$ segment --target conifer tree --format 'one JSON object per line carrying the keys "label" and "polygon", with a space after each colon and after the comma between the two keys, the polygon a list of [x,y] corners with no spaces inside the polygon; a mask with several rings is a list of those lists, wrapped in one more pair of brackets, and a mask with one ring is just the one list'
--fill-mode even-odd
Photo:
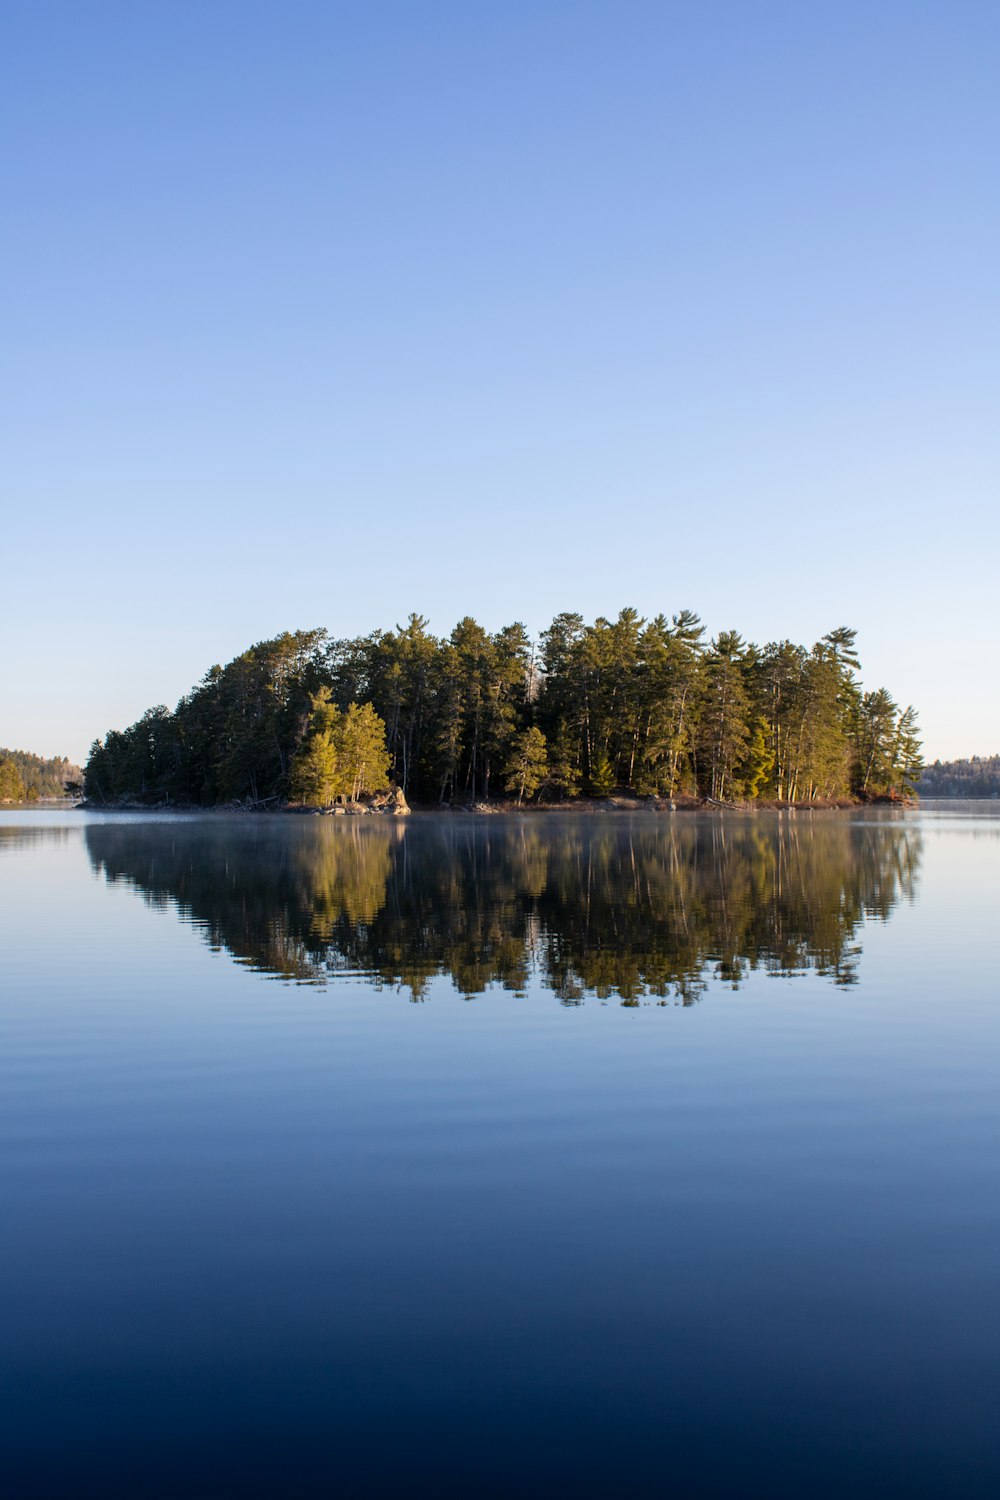
{"label": "conifer tree", "polygon": [[0,760],[0,802],[21,802],[25,800],[25,786],[17,766],[10,757]]}
{"label": "conifer tree", "polygon": [[856,740],[856,773],[858,788],[862,793],[885,794],[891,787],[898,710],[897,705],[884,687],[862,695],[857,719]]}
{"label": "conifer tree", "polygon": [[739,773],[740,790],[744,797],[751,800],[757,797],[767,781],[773,767],[774,759],[773,752],[770,745],[767,722],[762,716],[758,716],[753,723],[747,752]]}
{"label": "conifer tree", "polygon": [[592,768],[589,780],[589,789],[592,796],[599,797],[605,797],[611,794],[616,785],[613,766],[605,751],[599,750]]}
{"label": "conifer tree", "polygon": [[742,666],[744,654],[743,642],[736,631],[722,632],[712,644],[707,663],[708,678],[700,735],[700,764],[704,763],[706,787],[709,797],[720,801],[733,791],[736,769],[747,753],[750,736],[750,699],[743,679]]}
{"label": "conifer tree", "polygon": [[504,789],[510,793],[516,792],[519,806],[526,797],[532,797],[546,778],[548,759],[545,737],[537,727],[531,726],[514,737],[505,770]]}
{"label": "conifer tree", "polygon": [[549,746],[549,758],[547,784],[558,797],[570,799],[579,795],[581,788],[581,778],[574,758],[570,733],[565,725],[561,725],[554,743]]}
{"label": "conifer tree", "polygon": [[338,772],[338,758],[329,730],[318,730],[309,735],[293,759],[290,775],[290,790],[293,801],[312,806],[328,806],[338,794],[341,782]]}
{"label": "conifer tree", "polygon": [[332,702],[331,688],[323,686],[311,698],[311,715],[309,729],[291,764],[289,781],[292,800],[314,806],[327,806],[342,792],[345,778],[335,740],[341,717],[338,709]]}
{"label": "conifer tree", "polygon": [[924,764],[919,736],[917,712],[910,704],[900,715],[897,723],[893,752],[893,782],[891,790],[906,796],[912,795],[916,792]]}
{"label": "conifer tree", "polygon": [[337,757],[339,789],[353,801],[366,793],[380,791],[389,786],[389,757],[386,746],[384,723],[370,704],[357,705],[352,703],[334,725],[331,736]]}

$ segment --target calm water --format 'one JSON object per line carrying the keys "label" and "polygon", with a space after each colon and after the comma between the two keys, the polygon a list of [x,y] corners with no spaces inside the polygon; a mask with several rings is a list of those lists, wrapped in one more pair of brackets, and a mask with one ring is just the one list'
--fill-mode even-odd
{"label": "calm water", "polygon": [[902,816],[606,817],[394,821],[0,814],[2,1318],[3,1495],[797,1496],[1000,1495],[1000,920],[1000,805],[954,804]]}

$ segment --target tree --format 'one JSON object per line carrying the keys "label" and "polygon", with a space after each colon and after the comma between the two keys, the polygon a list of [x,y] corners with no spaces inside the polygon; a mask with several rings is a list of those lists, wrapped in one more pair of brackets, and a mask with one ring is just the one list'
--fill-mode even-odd
{"label": "tree", "polygon": [[896,732],[898,707],[885,687],[863,695],[857,718],[856,741],[856,773],[857,789],[862,793],[886,794],[889,790],[892,777],[894,744]]}
{"label": "tree", "polygon": [[561,724],[555,742],[548,747],[548,773],[545,782],[558,797],[570,799],[579,795],[581,788],[581,779],[574,756],[570,734],[565,725]]}
{"label": "tree", "polygon": [[340,758],[334,738],[340,721],[339,709],[331,702],[332,695],[329,687],[322,687],[312,697],[310,727],[292,761],[290,773],[290,789],[293,800],[315,806],[328,806],[341,791],[343,778],[340,768]]}
{"label": "tree", "polygon": [[532,797],[545,780],[548,767],[548,757],[545,737],[537,727],[532,726],[518,734],[513,740],[510,754],[505,769],[505,789],[510,793],[517,792],[518,806],[522,803],[525,796]]}
{"label": "tree", "polygon": [[334,724],[331,736],[337,759],[338,789],[354,802],[364,793],[384,790],[389,784],[389,755],[386,747],[385,724],[370,704],[357,705],[352,703]]}
{"label": "tree", "polygon": [[739,789],[733,785],[737,766],[747,755],[750,738],[750,700],[743,678],[744,645],[737,632],[721,632],[712,645],[707,662],[708,682],[702,718],[699,751],[699,765],[704,764],[705,789],[712,799],[724,801],[726,794]]}
{"label": "tree", "polygon": [[7,757],[0,761],[0,802],[20,802],[25,800],[25,786],[17,766],[13,759]]}
{"label": "tree", "polygon": [[328,730],[311,734],[293,760],[290,778],[290,791],[294,801],[315,806],[328,806],[338,794],[338,758]]}
{"label": "tree", "polygon": [[767,721],[762,717],[758,716],[753,725],[746,757],[740,768],[740,783],[743,796],[751,800],[757,797],[773,769],[774,757],[769,741]]}
{"label": "tree", "polygon": [[919,738],[917,712],[910,704],[899,716],[893,749],[893,782],[891,790],[900,792],[905,796],[913,795],[916,791],[924,766],[921,743]]}
{"label": "tree", "polygon": [[592,795],[598,797],[605,797],[611,794],[616,785],[613,767],[609,758],[605,752],[599,751],[592,767],[589,783],[589,788]]}
{"label": "tree", "polygon": [[[433,718],[441,643],[427,631],[427,620],[412,612],[405,626],[397,626],[394,634],[375,633],[365,642],[361,653],[364,659],[364,695],[360,690],[358,673],[354,673],[355,687],[340,701],[359,701],[363,696],[368,698],[385,722],[391,774],[405,794],[418,787],[429,749],[428,730]],[[342,664],[350,654],[341,651]]]}

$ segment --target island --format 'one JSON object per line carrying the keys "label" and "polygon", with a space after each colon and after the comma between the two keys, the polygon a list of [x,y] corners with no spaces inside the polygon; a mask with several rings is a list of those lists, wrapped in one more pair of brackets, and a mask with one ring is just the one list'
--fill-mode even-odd
{"label": "island", "polygon": [[93,743],[84,772],[87,802],[95,805],[360,807],[393,788],[392,811],[406,806],[465,807],[580,805],[582,799],[651,799],[670,804],[821,806],[911,796],[922,768],[916,711],[898,705],[886,687],[863,688],[854,629],[837,627],[809,648],[784,640],[758,646],[727,630],[708,640],[699,616],[690,610],[646,620],[627,607],[613,620],[558,613],[536,644],[518,622],[491,632],[467,616],[443,639],[416,613],[396,629],[340,640],[322,629],[298,630],[256,643],[224,666],[215,664],[172,711],[162,704]]}

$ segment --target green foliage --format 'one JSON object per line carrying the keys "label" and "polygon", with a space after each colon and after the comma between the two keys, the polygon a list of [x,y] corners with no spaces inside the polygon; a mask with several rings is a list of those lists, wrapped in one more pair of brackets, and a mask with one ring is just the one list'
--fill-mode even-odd
{"label": "green foliage", "polygon": [[26,797],[26,788],[17,765],[11,757],[7,756],[0,761],[0,802],[23,802]]}
{"label": "green foliage", "polygon": [[[683,791],[724,801],[763,798],[784,801],[905,794],[920,773],[920,747],[914,711],[899,708],[884,688],[867,694],[860,684],[855,632],[840,626],[809,648],[785,640],[757,646],[728,631],[706,643],[703,624],[690,609],[646,620],[627,608],[613,620],[560,613],[541,636],[537,655],[520,623],[492,632],[466,616],[446,638],[435,637],[417,613],[392,631],[333,641],[321,630],[292,632],[258,643],[225,666],[214,666],[173,711],[153,707],[128,729],[110,732],[92,747],[85,774],[91,800],[256,805],[286,797],[320,804],[336,796],[357,797],[395,781],[411,799],[462,802],[495,795],[498,786],[522,799],[545,787],[553,796],[606,795],[616,788],[672,796]],[[534,788],[521,775],[527,734],[534,728],[546,746],[547,767]]]}
{"label": "green foliage", "polygon": [[341,791],[353,801],[367,793],[383,790],[389,785],[389,757],[386,747],[384,723],[370,704],[357,705],[352,703],[334,725],[332,735],[338,762]]}
{"label": "green foliage", "polygon": [[340,790],[341,779],[338,775],[339,757],[334,741],[334,731],[339,715],[335,706],[330,703],[330,689],[322,686],[312,698],[312,718],[310,728],[292,762],[290,774],[290,793],[294,801],[313,806],[326,806],[333,802]]}
{"label": "green foliage", "polygon": [[526,797],[533,797],[545,780],[548,768],[548,756],[545,737],[537,727],[531,726],[514,737],[505,770],[504,788],[507,792],[516,794],[519,806]]}
{"label": "green foliage", "polygon": [[11,761],[25,788],[24,799],[32,801],[42,798],[60,798],[79,790],[83,775],[82,770],[63,756],[48,759],[23,751],[0,748],[0,762]]}
{"label": "green foliage", "polygon": [[599,797],[606,797],[614,791],[616,784],[613,766],[608,756],[603,750],[598,750],[593,763],[589,780],[589,789],[592,796]]}
{"label": "green foliage", "polygon": [[724,632],[713,642],[706,660],[705,693],[699,728],[699,762],[707,779],[707,795],[720,802],[742,790],[736,785],[736,769],[749,750],[751,703],[744,676],[744,649],[742,640],[736,632]]}
{"label": "green foliage", "polygon": [[310,726],[291,764],[290,789],[293,800],[309,805],[326,806],[342,795],[355,801],[365,793],[382,790],[389,785],[389,758],[385,742],[385,726],[370,704],[349,706],[344,714],[333,704],[330,687],[321,687],[313,697]]}
{"label": "green foliage", "polygon": [[546,778],[546,786],[556,798],[569,799],[577,797],[581,790],[581,776],[574,759],[572,741],[566,728],[563,724],[558,730],[556,740],[548,749],[548,770]]}
{"label": "green foliage", "polygon": [[743,796],[749,800],[755,799],[766,782],[773,769],[774,755],[769,743],[768,724],[762,716],[758,716],[753,725],[745,761],[740,768],[739,780]]}

